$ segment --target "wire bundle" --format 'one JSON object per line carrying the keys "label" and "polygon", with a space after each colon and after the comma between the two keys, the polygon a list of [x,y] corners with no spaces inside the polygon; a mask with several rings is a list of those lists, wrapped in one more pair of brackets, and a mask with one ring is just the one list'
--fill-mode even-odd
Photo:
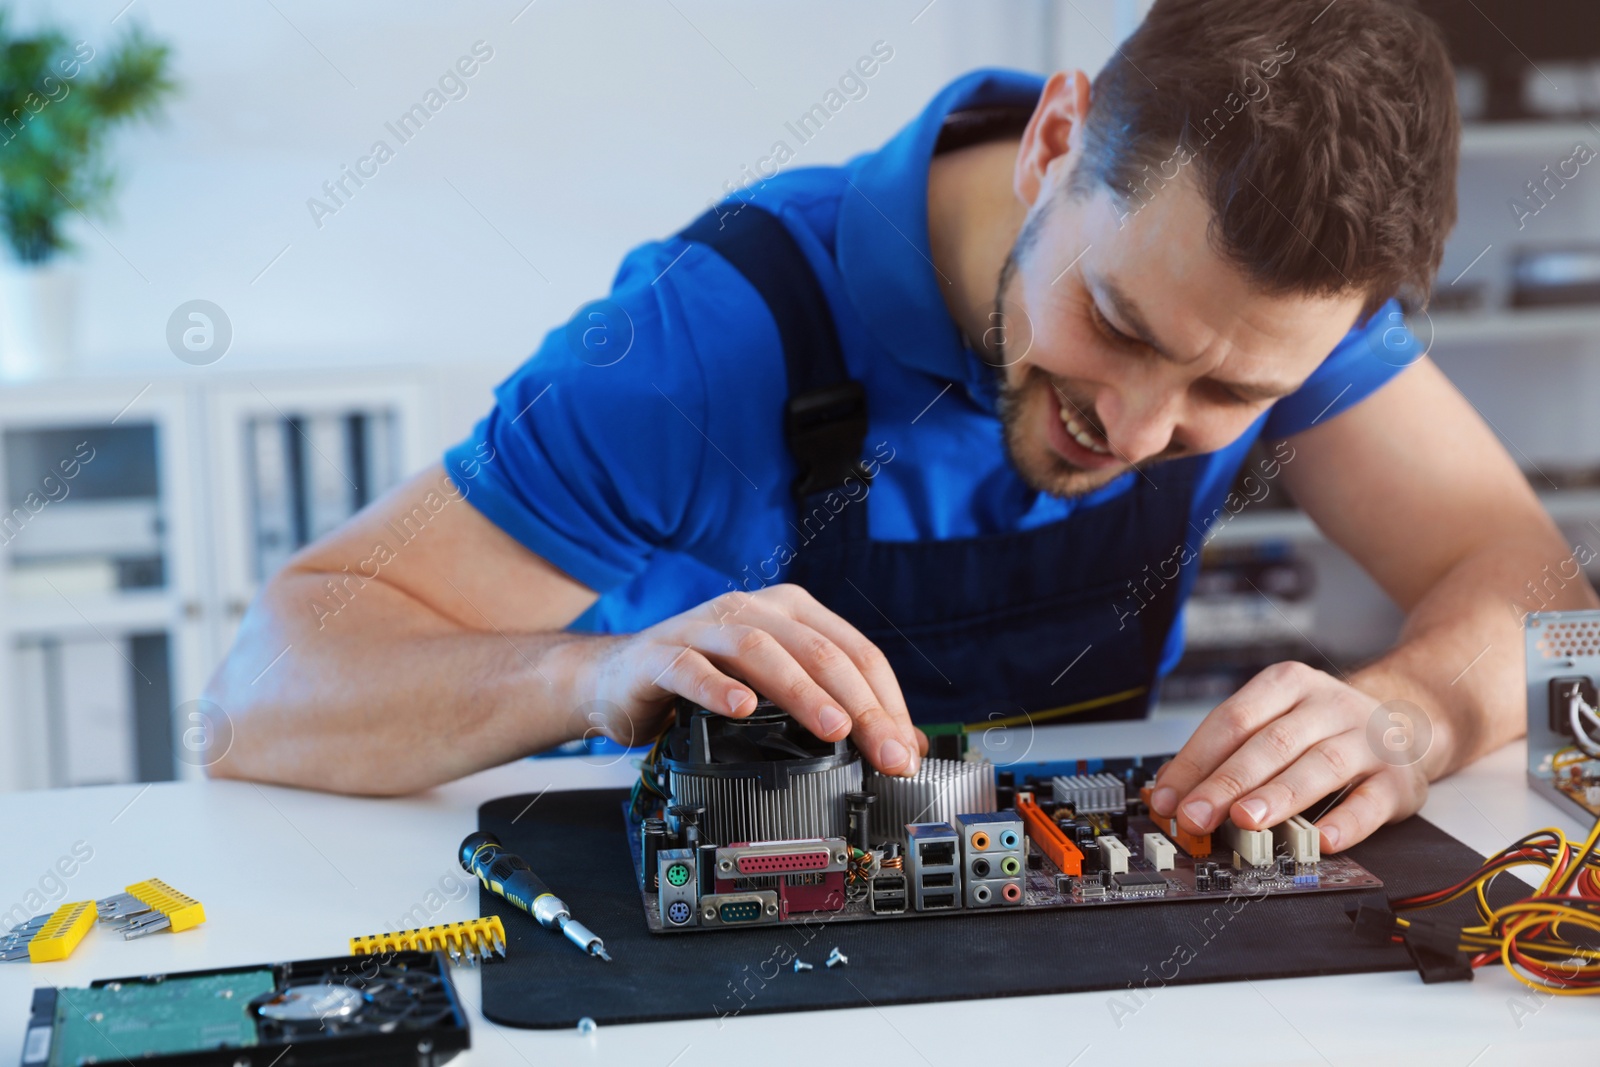
{"label": "wire bundle", "polygon": [[636,764],[640,772],[638,780],[633,784],[630,795],[629,814],[634,822],[641,822],[644,818],[659,814],[670,798],[666,783],[666,776],[660,762],[670,730],[676,719],[674,711],[669,716],[645,756]]}
{"label": "wire bundle", "polygon": [[[1456,951],[1468,954],[1473,968],[1499,960],[1520,983],[1552,994],[1577,995],[1600,993],[1600,855],[1596,851],[1600,827],[1598,820],[1581,846],[1574,846],[1558,828],[1545,828],[1528,835],[1486,861],[1474,874],[1447,888],[1390,902],[1395,913],[1430,909],[1471,894],[1482,923],[1452,932]],[[1495,878],[1511,868],[1528,864],[1549,870],[1533,895],[1496,908],[1488,903],[1487,890]],[[1396,941],[1420,932],[1421,916],[1413,920],[1398,917]]]}

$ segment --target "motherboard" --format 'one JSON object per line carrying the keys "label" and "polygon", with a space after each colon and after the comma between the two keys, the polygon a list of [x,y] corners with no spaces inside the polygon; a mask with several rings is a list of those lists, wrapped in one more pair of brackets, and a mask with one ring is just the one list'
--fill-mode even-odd
{"label": "motherboard", "polygon": [[910,779],[867,772],[848,742],[821,742],[771,704],[763,703],[751,717],[734,721],[686,703],[641,768],[641,780],[623,813],[648,928],[664,934],[770,924],[882,920],[1194,900],[1219,902],[1238,898],[1379,888],[1381,881],[1348,856],[1321,856],[1319,832],[1299,815],[1269,830],[1251,830],[1225,822],[1214,835],[1192,835],[1149,811],[1149,781],[1168,756],[1020,763],[1001,768],[969,751],[960,732],[940,731],[936,750]]}

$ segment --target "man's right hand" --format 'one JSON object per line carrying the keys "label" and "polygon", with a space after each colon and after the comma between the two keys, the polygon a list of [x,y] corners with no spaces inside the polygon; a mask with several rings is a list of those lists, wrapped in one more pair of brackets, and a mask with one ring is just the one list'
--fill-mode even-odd
{"label": "man's right hand", "polygon": [[883,654],[859,632],[795,585],[729,593],[636,634],[607,637],[568,630],[599,594],[525,548],[464,500],[465,495],[437,465],[412,477],[297,556],[269,581],[244,617],[236,644],[205,693],[233,725],[228,744],[205,764],[210,774],[378,796],[414,792],[598,731],[631,747],[657,738],[677,694],[734,718],[751,713],[760,692],[825,740],[851,736],[868,761],[887,774],[914,774],[927,741],[911,724],[901,691]]}
{"label": "man's right hand", "polygon": [[771,700],[821,739],[831,741],[850,735],[869,762],[886,774],[914,775],[927,748],[927,739],[913,724],[888,659],[871,641],[797,585],[773,585],[752,593],[732,591],[635,634],[601,639],[584,650],[586,665],[580,668],[575,689],[608,711],[589,723],[626,746],[644,744],[659,733],[672,700],[680,695],[733,719],[749,715],[758,704],[754,691]]}

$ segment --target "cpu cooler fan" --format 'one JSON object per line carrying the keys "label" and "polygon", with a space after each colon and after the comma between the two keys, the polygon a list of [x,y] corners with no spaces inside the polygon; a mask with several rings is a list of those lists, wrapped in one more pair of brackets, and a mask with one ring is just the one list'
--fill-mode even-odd
{"label": "cpu cooler fan", "polygon": [[861,789],[862,761],[848,740],[829,742],[819,739],[770,701],[761,700],[753,714],[736,720],[680,700],[676,721],[667,735],[664,757],[672,804],[705,807],[700,823],[704,838],[714,844],[843,836],[847,825],[846,793]]}

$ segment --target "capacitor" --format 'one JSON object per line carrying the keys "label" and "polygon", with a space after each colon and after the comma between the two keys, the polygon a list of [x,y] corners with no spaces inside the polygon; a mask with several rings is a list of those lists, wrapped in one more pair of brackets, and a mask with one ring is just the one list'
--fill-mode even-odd
{"label": "capacitor", "polygon": [[697,867],[699,874],[699,891],[702,897],[716,893],[716,844],[703,843],[698,846]]}
{"label": "capacitor", "polygon": [[847,833],[848,844],[853,848],[864,852],[870,850],[870,811],[877,798],[874,794],[858,791],[853,791],[845,794],[847,809],[848,828]]}
{"label": "capacitor", "polygon": [[646,818],[641,825],[641,848],[643,859],[643,887],[645,891],[654,892],[658,890],[658,854],[661,849],[668,848],[666,822],[659,818]]}
{"label": "capacitor", "polygon": [[700,822],[707,810],[704,805],[675,805],[667,812],[677,821],[678,847],[689,849],[697,849],[702,842]]}
{"label": "capacitor", "polygon": [[1011,771],[998,771],[996,777],[996,811],[1008,811],[1014,806],[1016,786],[1015,774]]}

